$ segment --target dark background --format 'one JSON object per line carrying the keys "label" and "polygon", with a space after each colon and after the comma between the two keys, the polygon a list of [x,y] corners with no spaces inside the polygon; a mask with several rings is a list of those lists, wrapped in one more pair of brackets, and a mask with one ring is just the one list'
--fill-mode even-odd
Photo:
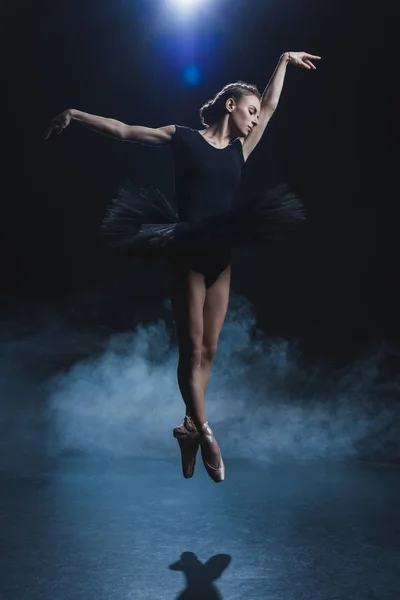
{"label": "dark background", "polygon": [[[60,311],[86,326],[124,330],[166,315],[164,301],[167,293],[160,266],[118,259],[104,248],[98,231],[106,205],[126,175],[141,185],[155,184],[169,195],[173,193],[172,160],[168,149],[125,144],[98,135],[75,122],[63,135],[44,142],[44,131],[51,118],[68,107],[153,127],[176,123],[201,128],[197,109],[227,83],[241,79],[257,84],[262,92],[282,51],[303,50],[323,56],[316,73],[289,67],[281,101],[263,139],[244,168],[244,186],[256,188],[287,180],[304,200],[309,216],[306,228],[284,243],[236,251],[233,267],[232,289],[245,295],[255,306],[258,324],[268,335],[298,340],[306,354],[344,361],[370,344],[386,340],[396,345],[399,340],[400,263],[398,233],[399,206],[395,181],[397,98],[398,51],[395,46],[393,5],[336,1],[212,1],[189,28],[166,10],[163,0],[112,0],[59,2],[3,2],[1,8],[2,80],[2,156],[1,283],[3,321],[40,309]],[[205,79],[193,88],[182,82],[182,67],[193,62],[201,67]]]}

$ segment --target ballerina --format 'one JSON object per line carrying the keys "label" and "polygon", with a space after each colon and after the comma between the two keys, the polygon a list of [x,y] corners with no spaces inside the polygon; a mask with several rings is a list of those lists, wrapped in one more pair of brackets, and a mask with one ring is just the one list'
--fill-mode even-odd
{"label": "ballerina", "polygon": [[211,368],[228,307],[231,270],[231,247],[268,237],[273,227],[304,220],[301,201],[283,185],[249,202],[233,203],[240,181],[242,167],[259,142],[279,102],[288,64],[311,70],[317,69],[313,63],[322,57],[303,52],[284,52],[281,57],[262,95],[255,86],[241,81],[227,85],[200,109],[200,116],[204,129],[198,130],[178,125],[170,125],[158,128],[128,125],[119,121],[71,109],[65,111],[52,120],[46,133],[46,140],[53,132],[61,134],[72,121],[77,121],[100,133],[121,140],[156,146],[170,144],[174,155],[176,190],[176,208],[157,190],[144,191],[129,187],[122,188],[108,211],[103,224],[104,231],[117,247],[142,256],[162,255],[169,273],[171,285],[171,300],[179,347],[177,374],[179,388],[187,410],[183,422],[172,430],[181,450],[182,471],[185,478],[193,477],[199,446],[205,469],[215,483],[225,480],[225,468],[220,449],[208,422],[205,409],[205,397]]}

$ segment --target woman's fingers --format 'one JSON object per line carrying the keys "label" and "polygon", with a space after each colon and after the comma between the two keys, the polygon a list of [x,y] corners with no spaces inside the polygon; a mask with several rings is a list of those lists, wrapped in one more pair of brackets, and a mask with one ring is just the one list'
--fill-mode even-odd
{"label": "woman's fingers", "polygon": [[310,68],[314,69],[315,70],[316,70],[316,66],[308,59],[304,59],[304,63],[306,63],[309,67]]}
{"label": "woman's fingers", "polygon": [[311,69],[310,65],[303,59],[305,58],[300,58],[298,62],[296,64],[301,67],[307,69]]}
{"label": "woman's fingers", "polygon": [[307,53],[303,52],[296,53],[291,53],[292,62],[298,66],[310,70],[316,70],[316,67],[312,61],[313,60],[320,60],[321,58],[320,56]]}
{"label": "woman's fingers", "polygon": [[45,139],[48,139],[50,135],[54,132],[57,134],[61,134],[65,128],[69,125],[71,119],[70,118],[67,112],[66,112],[59,115],[52,119],[45,134]]}
{"label": "woman's fingers", "polygon": [[57,134],[61,134],[63,131],[66,125],[63,124],[58,122],[55,122],[50,125],[47,130],[45,135],[45,139],[46,141],[53,132]]}

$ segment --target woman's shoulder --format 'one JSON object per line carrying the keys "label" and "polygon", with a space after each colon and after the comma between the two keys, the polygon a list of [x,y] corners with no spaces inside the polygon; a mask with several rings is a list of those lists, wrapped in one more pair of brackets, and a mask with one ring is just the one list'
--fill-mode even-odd
{"label": "woman's shoulder", "polygon": [[175,124],[174,127],[175,127],[175,131],[179,133],[198,133],[198,129],[194,129],[188,126]]}
{"label": "woman's shoulder", "polygon": [[175,131],[173,136],[173,140],[178,147],[183,144],[186,145],[194,142],[196,138],[199,134],[198,130],[192,128],[184,125],[180,125],[176,124],[175,126]]}

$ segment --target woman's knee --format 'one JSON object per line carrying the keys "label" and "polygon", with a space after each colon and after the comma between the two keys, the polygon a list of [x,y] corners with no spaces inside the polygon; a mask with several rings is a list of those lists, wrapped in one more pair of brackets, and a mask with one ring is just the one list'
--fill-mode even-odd
{"label": "woman's knee", "polygon": [[211,365],[213,361],[217,351],[218,342],[216,341],[208,342],[202,344],[201,353],[201,363],[203,366],[207,366]]}
{"label": "woman's knee", "polygon": [[179,364],[180,368],[184,368],[187,370],[194,370],[200,368],[202,360],[202,342],[200,337],[188,340],[183,343],[181,342],[179,346]]}

